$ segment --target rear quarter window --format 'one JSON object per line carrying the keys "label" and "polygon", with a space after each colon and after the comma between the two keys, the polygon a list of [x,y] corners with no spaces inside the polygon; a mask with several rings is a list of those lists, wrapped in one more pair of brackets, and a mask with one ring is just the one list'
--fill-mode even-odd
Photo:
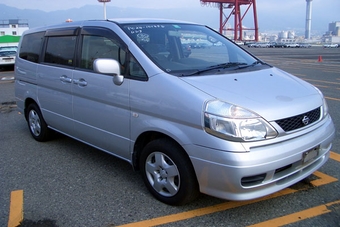
{"label": "rear quarter window", "polygon": [[23,36],[20,49],[19,52],[19,57],[28,61],[38,63],[40,57],[43,40],[45,32],[40,32],[38,33],[34,33]]}

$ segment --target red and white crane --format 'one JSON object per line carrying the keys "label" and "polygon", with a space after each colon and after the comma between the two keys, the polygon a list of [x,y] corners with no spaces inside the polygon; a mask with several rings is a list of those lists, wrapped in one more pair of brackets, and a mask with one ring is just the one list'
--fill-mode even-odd
{"label": "red and white crane", "polygon": [[[255,36],[255,41],[258,41],[258,37],[259,37],[258,33],[259,31],[257,19],[256,4],[256,0],[200,0],[201,4],[205,6],[213,6],[219,8],[220,20],[219,32],[222,34],[226,31],[234,31],[234,40],[243,40],[243,31],[248,30],[254,30]],[[242,22],[246,15],[251,13],[251,9],[252,11],[254,27],[252,28],[247,28],[243,27]],[[231,24],[235,25],[231,28],[226,27],[227,22],[232,19],[235,20]],[[243,14],[241,11],[241,6],[245,6],[245,10]],[[228,10],[229,14],[224,13]]]}

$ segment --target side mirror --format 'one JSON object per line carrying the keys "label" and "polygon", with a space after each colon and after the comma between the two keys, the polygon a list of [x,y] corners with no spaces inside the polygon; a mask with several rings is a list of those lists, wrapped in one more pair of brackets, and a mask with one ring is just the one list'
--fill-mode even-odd
{"label": "side mirror", "polygon": [[115,60],[114,59],[98,58],[97,60],[96,58],[93,64],[93,68],[96,73],[99,73],[111,75],[113,76],[113,80],[114,84],[119,85],[121,85],[122,84],[124,80],[124,76],[122,75],[121,75],[119,63]]}

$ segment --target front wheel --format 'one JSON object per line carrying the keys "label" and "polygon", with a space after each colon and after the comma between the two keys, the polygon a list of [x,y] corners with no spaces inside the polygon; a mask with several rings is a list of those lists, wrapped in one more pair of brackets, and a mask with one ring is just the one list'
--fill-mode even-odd
{"label": "front wheel", "polygon": [[143,149],[140,159],[140,165],[144,182],[146,186],[153,196],[162,202],[171,205],[182,205],[193,201],[199,194],[199,188],[195,173],[191,163],[189,159],[179,145],[168,139],[165,138],[152,141]]}
{"label": "front wheel", "polygon": [[27,107],[26,117],[29,129],[31,134],[34,139],[41,142],[46,141],[50,138],[51,130],[48,128],[46,123],[43,118],[40,109],[34,102]]}

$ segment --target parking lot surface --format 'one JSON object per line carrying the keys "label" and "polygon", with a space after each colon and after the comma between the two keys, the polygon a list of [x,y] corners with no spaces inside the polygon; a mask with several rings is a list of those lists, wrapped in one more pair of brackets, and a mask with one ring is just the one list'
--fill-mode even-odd
{"label": "parking lot surface", "polygon": [[260,48],[246,49],[268,63],[295,75],[318,87],[325,95],[337,131],[329,161],[318,171],[303,181],[291,187],[269,196],[255,200],[240,202],[227,201],[203,195],[199,199],[188,205],[176,207],[165,205],[154,199],[146,189],[138,172],[134,172],[128,163],[72,139],[59,134],[51,141],[40,143],[32,139],[23,116],[15,108],[13,73],[12,69],[0,70],[0,136],[1,148],[0,171],[0,226],[9,226],[11,199],[11,193],[17,191],[23,195],[23,226],[39,226],[37,225],[66,227],[75,226],[103,227],[122,226],[283,226],[330,226],[340,226],[340,141],[339,137],[340,119],[340,48],[325,49],[321,47],[284,49]]}

